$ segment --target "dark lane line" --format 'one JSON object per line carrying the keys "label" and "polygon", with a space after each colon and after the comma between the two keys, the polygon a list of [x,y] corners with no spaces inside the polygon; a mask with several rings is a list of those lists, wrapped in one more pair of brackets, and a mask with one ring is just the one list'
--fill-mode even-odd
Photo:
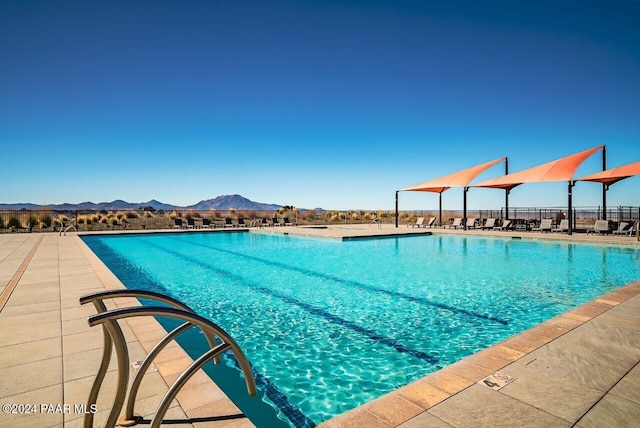
{"label": "dark lane line", "polygon": [[253,283],[247,282],[241,276],[213,265],[170,249],[165,248],[156,244],[146,242],[146,244],[186,261],[200,266],[228,279],[262,293],[281,300],[291,305],[295,305],[311,314],[321,317],[330,322],[350,329],[379,343],[390,347],[398,352],[410,355],[416,358],[434,365],[438,363],[438,359],[424,352],[412,349],[400,344],[395,340],[384,336],[371,329],[363,327],[357,324],[297,299],[287,296],[269,288]]}
{"label": "dark lane line", "polygon": [[320,272],[289,265],[279,262],[248,255],[241,253],[204,244],[193,242],[178,238],[171,238],[190,245],[194,245],[232,255],[276,267],[301,273],[306,275],[340,283],[344,285],[358,288],[369,292],[380,293],[410,301],[411,302],[434,307],[475,318],[491,321],[504,325],[508,325],[508,321],[491,316],[460,308],[399,292],[376,287],[355,281],[345,279]]}

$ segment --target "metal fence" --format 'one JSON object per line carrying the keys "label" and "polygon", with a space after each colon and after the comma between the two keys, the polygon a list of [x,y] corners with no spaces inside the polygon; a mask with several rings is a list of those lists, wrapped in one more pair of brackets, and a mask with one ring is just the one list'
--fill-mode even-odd
{"label": "metal fence", "polygon": [[[247,225],[257,224],[261,219],[266,219],[270,224],[274,218],[282,222],[286,217],[291,223],[299,225],[370,224],[375,223],[396,224],[395,211],[385,210],[290,210],[267,211],[245,210],[175,210],[171,211],[153,210],[131,210],[113,211],[73,210],[61,211],[45,209],[39,210],[24,210],[0,210],[0,233],[23,232],[51,232],[72,225],[79,231],[100,231],[130,229],[134,230],[155,229],[170,229],[175,227],[175,219],[182,219],[186,225],[188,219],[195,220],[196,227],[202,224],[204,218],[214,226],[224,227],[225,219],[230,218],[236,223],[241,217]],[[607,208],[606,213],[599,207],[578,207],[573,210],[573,223],[576,230],[592,228],[596,220],[606,218],[614,224],[621,221],[640,221],[640,207],[620,206]],[[557,219],[568,215],[566,208],[552,207],[509,207],[508,216],[504,209],[492,210],[467,210],[467,217],[473,217],[481,220],[489,218],[518,220],[536,222],[543,218]],[[398,224],[413,224],[418,217],[434,217],[438,220],[438,210],[415,210],[398,212]],[[445,210],[442,214],[442,224],[449,224],[456,218],[464,216],[461,210]]]}

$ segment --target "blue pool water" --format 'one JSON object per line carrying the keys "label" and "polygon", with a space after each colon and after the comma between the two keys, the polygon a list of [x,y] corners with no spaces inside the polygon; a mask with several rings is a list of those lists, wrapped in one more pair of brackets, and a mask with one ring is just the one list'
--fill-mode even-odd
{"label": "blue pool water", "polygon": [[[618,287],[640,278],[640,253],[638,249],[540,241],[440,235],[342,241],[249,233],[184,233],[128,236],[84,236],[84,240],[129,289],[150,289],[174,296],[224,328],[235,338],[254,367],[262,388],[270,390],[262,400],[273,404],[279,417],[294,426],[313,426],[415,380]],[[233,383],[243,385],[235,373]],[[253,416],[254,423],[260,423],[261,416]]]}

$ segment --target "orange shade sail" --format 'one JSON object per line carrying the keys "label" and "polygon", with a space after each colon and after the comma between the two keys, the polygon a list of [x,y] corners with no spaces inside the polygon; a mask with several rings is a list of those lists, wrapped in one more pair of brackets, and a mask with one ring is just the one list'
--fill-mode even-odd
{"label": "orange shade sail", "polygon": [[575,172],[582,163],[590,156],[594,153],[604,148],[604,144],[596,147],[577,153],[534,167],[481,182],[470,187],[480,187],[504,189],[510,189],[524,183],[541,182],[571,181]]}
{"label": "orange shade sail", "polygon": [[633,176],[640,175],[640,162],[634,162],[626,165],[610,169],[578,178],[576,181],[588,181],[602,183],[608,185],[614,184],[619,181]]}
{"label": "orange shade sail", "polygon": [[472,180],[487,169],[506,159],[506,156],[498,159],[462,170],[442,177],[426,181],[415,185],[400,189],[400,191],[421,191],[437,193],[441,193],[452,187],[467,187]]}

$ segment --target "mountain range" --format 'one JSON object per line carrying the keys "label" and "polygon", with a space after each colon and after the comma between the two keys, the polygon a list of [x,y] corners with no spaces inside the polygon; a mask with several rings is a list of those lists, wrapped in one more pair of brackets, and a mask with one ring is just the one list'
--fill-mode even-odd
{"label": "mountain range", "polygon": [[201,201],[193,205],[185,206],[179,206],[163,203],[153,199],[147,202],[132,203],[121,200],[115,200],[111,202],[102,202],[98,203],[88,202],[84,202],[76,204],[67,203],[59,204],[41,205],[30,203],[0,204],[0,209],[5,210],[19,210],[23,209],[34,210],[46,208],[59,211],[74,210],[104,210],[108,211],[127,210],[133,210],[151,207],[155,210],[169,210],[180,209],[205,210],[227,210],[232,208],[238,210],[274,211],[278,209],[283,205],[261,203],[252,201],[238,194],[232,195],[221,195],[215,198]]}

